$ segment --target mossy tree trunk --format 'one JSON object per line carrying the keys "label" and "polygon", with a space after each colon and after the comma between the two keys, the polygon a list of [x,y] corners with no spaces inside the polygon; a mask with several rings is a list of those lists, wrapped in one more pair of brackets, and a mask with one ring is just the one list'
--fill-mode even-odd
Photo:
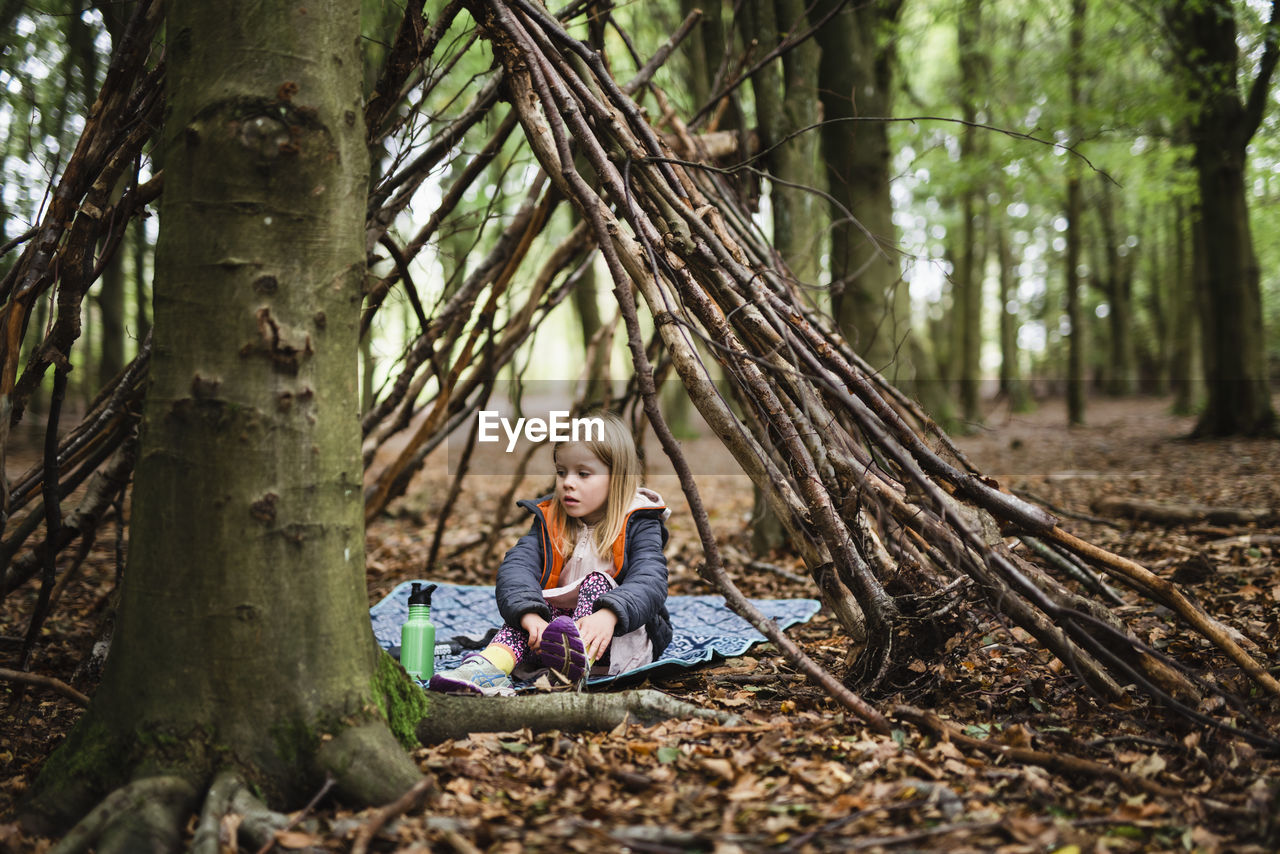
{"label": "mossy tree trunk", "polygon": [[199,790],[221,766],[233,766],[276,802],[287,804],[314,793],[331,772],[354,801],[389,800],[413,783],[417,771],[391,735],[382,711],[397,670],[382,666],[369,624],[365,589],[356,357],[361,294],[367,163],[360,98],[359,5],[335,0],[297,4],[174,2],[168,13],[168,106],[165,132],[166,174],[155,292],[154,349],[134,494],[129,556],[117,629],[101,685],[87,714],[41,775],[37,807],[54,803],[73,814],[129,778],[177,775]]}

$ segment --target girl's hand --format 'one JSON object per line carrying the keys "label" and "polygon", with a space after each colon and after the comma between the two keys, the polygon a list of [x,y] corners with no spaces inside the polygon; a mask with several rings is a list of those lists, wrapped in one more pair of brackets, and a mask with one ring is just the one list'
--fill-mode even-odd
{"label": "girl's hand", "polygon": [[608,648],[611,642],[618,620],[617,614],[608,608],[601,609],[580,619],[576,623],[588,657],[592,661],[598,661]]}
{"label": "girl's hand", "polygon": [[539,650],[540,645],[543,633],[549,623],[535,612],[528,612],[521,619],[521,626],[527,632],[529,637],[528,642],[530,648],[535,652]]}

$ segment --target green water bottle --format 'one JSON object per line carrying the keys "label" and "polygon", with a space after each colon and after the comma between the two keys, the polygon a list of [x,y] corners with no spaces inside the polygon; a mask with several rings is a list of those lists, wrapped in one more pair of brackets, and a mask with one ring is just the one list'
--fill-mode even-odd
{"label": "green water bottle", "polygon": [[434,672],[435,627],[430,620],[430,609],[431,595],[438,585],[432,584],[423,589],[421,583],[414,581],[408,603],[408,618],[402,626],[400,660],[403,667],[412,678],[422,681],[429,681]]}

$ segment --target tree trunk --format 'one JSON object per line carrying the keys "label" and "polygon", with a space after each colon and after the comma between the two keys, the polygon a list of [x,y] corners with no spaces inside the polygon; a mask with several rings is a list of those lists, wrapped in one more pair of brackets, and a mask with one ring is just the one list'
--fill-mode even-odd
{"label": "tree trunk", "polygon": [[[579,321],[585,363],[584,368],[586,384],[582,399],[589,406],[600,406],[610,397],[610,366],[612,351],[612,336],[593,347],[593,341],[600,336],[604,322],[599,311],[597,278],[592,265],[583,274],[570,297]],[[572,375],[556,379],[573,380]]]}
{"label": "tree trunk", "polygon": [[149,254],[149,250],[144,220],[138,219],[131,226],[132,237],[131,244],[133,267],[136,341],[144,342],[151,329],[151,309],[149,280],[146,274]]}
{"label": "tree trunk", "polygon": [[[760,145],[769,173],[778,179],[770,188],[774,248],[802,287],[815,284],[819,274],[824,228],[818,210],[818,196],[808,188],[821,184],[818,166],[818,134],[797,132],[818,122],[821,114],[817,83],[821,52],[812,38],[786,52],[781,61],[765,65],[754,74],[752,80]],[[754,0],[744,5],[747,31],[770,50],[779,45],[785,34],[795,34],[805,23],[805,5],[797,0]],[[753,498],[751,549],[758,556],[767,555],[786,541],[784,528],[757,486]]]}
{"label": "tree trunk", "polygon": [[1171,347],[1169,373],[1174,399],[1171,409],[1178,414],[1190,414],[1195,406],[1196,388],[1195,378],[1200,372],[1195,369],[1194,356],[1197,351],[1195,338],[1198,333],[1195,308],[1195,277],[1192,257],[1186,245],[1198,231],[1190,222],[1183,203],[1175,202],[1173,220],[1173,261],[1175,269],[1170,277],[1171,285],[1170,309]]}
{"label": "tree trunk", "polygon": [[129,557],[115,636],[101,686],[75,732],[41,772],[38,808],[74,813],[129,777],[173,773],[203,787],[219,764],[235,765],[261,790],[280,803],[295,803],[332,773],[354,801],[390,800],[418,775],[378,711],[403,675],[393,664],[380,666],[366,608],[355,353],[363,277],[367,157],[361,119],[357,5],[323,0],[304,10],[282,3],[174,4],[167,20],[169,105],[166,122],[166,175],[155,293],[154,349],[134,491]]}
{"label": "tree trunk", "polygon": [[[881,31],[898,18],[901,0],[875,0],[867,3],[849,5],[819,29],[816,36],[822,51],[819,73],[819,90],[823,109],[822,152],[832,204],[830,267],[833,312],[838,325],[858,353],[892,380],[911,380],[908,350],[901,347],[909,328],[909,290],[902,278],[890,194],[891,153],[887,122],[871,120],[891,116],[892,47],[881,43]],[[810,22],[822,21],[836,0],[819,0],[810,13]]]}
{"label": "tree trunk", "polygon": [[684,43],[683,49],[690,72],[687,79],[694,110],[704,107],[715,91],[719,71],[726,56],[721,2],[702,3],[697,0],[681,0],[681,15],[687,15],[699,9],[703,14],[695,35]]}
{"label": "tree trunk", "polygon": [[1195,432],[1200,435],[1275,435],[1276,421],[1268,385],[1259,264],[1253,248],[1245,183],[1247,146],[1260,125],[1269,97],[1270,84],[1280,53],[1280,0],[1273,0],[1263,51],[1245,100],[1240,97],[1236,16],[1230,0],[1174,0],[1165,8],[1177,54],[1188,63],[1185,74],[1187,96],[1195,108],[1192,129],[1193,158],[1200,198],[1196,250],[1202,255],[1196,266],[1203,275],[1197,277],[1198,307],[1202,319],[1202,348],[1208,401]]}
{"label": "tree trunk", "polygon": [[[986,262],[987,184],[975,175],[966,183],[961,196],[961,245],[956,254],[953,340],[956,348],[956,386],[962,418],[971,425],[982,423],[981,386],[982,312]],[[982,0],[966,0],[958,22],[958,46],[963,95],[962,110],[966,124],[960,131],[961,162],[974,166],[983,156],[984,142],[977,127],[979,99],[987,87],[986,60],[980,47]]]}
{"label": "tree trunk", "polygon": [[1030,402],[1019,364],[1018,332],[1020,324],[1017,291],[1016,259],[1009,239],[1008,224],[1005,216],[996,216],[995,237],[999,261],[999,277],[1000,303],[999,326],[1001,361],[999,376],[1000,391],[1005,397],[1012,412],[1025,411]]}
{"label": "tree trunk", "polygon": [[125,367],[125,325],[124,321],[125,301],[125,283],[124,252],[116,251],[107,263],[102,276],[97,300],[102,326],[97,377],[97,387],[102,388]]}
{"label": "tree trunk", "polygon": [[[1068,224],[1066,240],[1065,281],[1068,319],[1070,326],[1067,361],[1067,413],[1069,426],[1083,425],[1085,421],[1086,377],[1085,373],[1086,335],[1080,277],[1081,249],[1084,227],[1082,190],[1080,184],[1080,163],[1073,156],[1068,166],[1066,213]],[[1073,145],[1080,141],[1079,114],[1082,103],[1081,82],[1083,71],[1081,64],[1083,50],[1086,7],[1085,0],[1072,0],[1072,11],[1068,76],[1073,124],[1071,139]]]}
{"label": "tree trunk", "polygon": [[1223,140],[1198,142],[1195,157],[1201,201],[1199,225],[1203,233],[1194,244],[1212,255],[1203,266],[1206,275],[1198,280],[1198,303],[1203,320],[1202,339],[1207,404],[1195,430],[1198,434],[1215,436],[1274,434],[1276,422],[1268,384],[1259,267],[1253,248],[1247,205],[1243,146]]}
{"label": "tree trunk", "polygon": [[1132,295],[1134,260],[1130,247],[1121,245],[1128,239],[1121,234],[1116,224],[1117,213],[1109,176],[1098,176],[1101,186],[1100,199],[1097,207],[1102,229],[1102,249],[1106,264],[1102,273],[1105,283],[1104,289],[1108,302],[1109,353],[1106,390],[1109,394],[1121,396],[1133,394],[1136,385],[1135,352],[1132,332],[1133,322]]}

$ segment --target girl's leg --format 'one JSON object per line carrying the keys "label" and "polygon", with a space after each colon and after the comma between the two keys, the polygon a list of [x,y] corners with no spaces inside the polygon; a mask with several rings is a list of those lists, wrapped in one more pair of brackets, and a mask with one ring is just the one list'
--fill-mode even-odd
{"label": "girl's leg", "polygon": [[559,617],[551,623],[545,632],[539,652],[540,658],[545,665],[563,674],[572,681],[577,680],[592,666],[574,622],[593,613],[593,606],[597,599],[611,588],[609,580],[603,574],[592,572],[579,585],[577,603],[571,615]]}
{"label": "girl's leg", "polygon": [[477,693],[482,695],[512,693],[512,683],[510,675],[518,662],[529,654],[527,635],[522,631],[503,625],[483,651],[469,654],[457,667],[434,674],[427,686],[433,690],[449,693]]}
{"label": "girl's leg", "polygon": [[491,640],[489,645],[480,653],[507,673],[511,672],[518,663],[525,659],[530,652],[527,633],[504,624]]}
{"label": "girl's leg", "polygon": [[611,589],[611,585],[605,576],[597,572],[592,572],[584,579],[579,588],[578,602],[572,614],[574,620],[580,619],[593,613],[594,602],[602,595]]}

